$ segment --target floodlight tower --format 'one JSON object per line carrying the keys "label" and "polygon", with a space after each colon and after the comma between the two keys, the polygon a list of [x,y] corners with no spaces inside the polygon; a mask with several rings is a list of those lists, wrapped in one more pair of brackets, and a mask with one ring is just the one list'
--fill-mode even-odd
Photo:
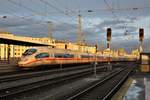
{"label": "floodlight tower", "polygon": [[[82,42],[85,42],[83,41],[84,39],[82,31],[82,19],[81,21],[82,17],[80,13],[80,9],[78,12],[78,17],[77,30],[77,37],[76,41],[78,45],[79,48],[79,52],[81,50],[81,46]],[[85,12],[90,12],[88,13],[94,12],[92,10],[88,10]]]}
{"label": "floodlight tower", "polygon": [[52,34],[52,22],[51,21],[47,21],[48,27],[48,36],[50,40],[51,41],[52,41],[52,37],[53,39]]}
{"label": "floodlight tower", "polygon": [[82,36],[81,27],[82,29],[81,22],[81,15],[79,13],[78,17],[77,30],[77,43],[79,48],[78,48],[80,52],[81,48],[80,46],[82,41],[81,42]]}

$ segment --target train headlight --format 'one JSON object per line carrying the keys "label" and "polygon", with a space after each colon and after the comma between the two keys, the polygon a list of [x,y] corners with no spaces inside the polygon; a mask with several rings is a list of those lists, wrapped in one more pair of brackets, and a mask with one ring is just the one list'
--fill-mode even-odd
{"label": "train headlight", "polygon": [[24,62],[29,61],[27,60],[29,59],[25,58],[20,61]]}

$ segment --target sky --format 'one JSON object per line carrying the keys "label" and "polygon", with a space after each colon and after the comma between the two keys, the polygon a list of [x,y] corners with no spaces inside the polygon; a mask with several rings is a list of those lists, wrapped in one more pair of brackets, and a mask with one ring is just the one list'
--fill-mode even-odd
{"label": "sky", "polygon": [[150,36],[150,6],[150,0],[0,0],[0,31],[7,31],[11,32],[16,35],[24,36],[41,37],[48,37],[48,21],[52,22],[51,23],[51,28],[53,35],[54,39],[68,40],[76,43],[77,31],[77,18],[79,14],[82,16],[81,19],[82,25],[81,23],[83,37],[83,41],[94,44],[98,43],[100,49],[106,48],[106,31],[109,26],[112,30],[111,48],[114,49],[120,48],[124,48],[129,51],[138,47],[139,43],[139,39],[138,34],[139,28],[144,28],[144,34],[145,32],[144,41],[144,51],[150,51],[150,46],[149,48],[150,40],[149,42]]}

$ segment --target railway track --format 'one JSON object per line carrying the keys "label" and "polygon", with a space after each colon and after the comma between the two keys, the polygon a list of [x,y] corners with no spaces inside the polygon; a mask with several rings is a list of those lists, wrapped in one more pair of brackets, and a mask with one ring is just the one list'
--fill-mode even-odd
{"label": "railway track", "polygon": [[69,68],[57,69],[42,70],[36,71],[38,70],[28,71],[22,71],[18,72],[14,73],[16,72],[12,73],[12,72],[7,74],[1,75],[0,76],[0,83],[5,82],[19,80],[25,79],[29,78],[42,76],[52,74],[65,72],[70,71],[76,70],[80,70],[88,68],[92,68],[92,66],[91,65],[88,65],[84,66],[78,66]]}
{"label": "railway track", "polygon": [[132,68],[128,68],[130,67],[123,69],[116,72],[109,76],[108,76],[102,80],[97,82],[94,84],[93,84],[89,87],[81,91],[76,94],[71,96],[72,97],[67,98],[67,100],[110,100],[113,95],[119,87],[120,85],[121,87],[121,85],[129,75],[132,70]]}
{"label": "railway track", "polygon": [[[60,73],[59,71],[57,71],[56,72],[54,71],[53,74],[51,73],[50,75],[48,75],[48,72],[46,73],[45,71],[44,74],[42,72],[43,76],[39,75],[40,73],[37,74],[37,73],[35,74],[34,72],[33,76],[32,76],[31,72],[30,75],[29,74],[28,75],[24,75],[24,74],[22,76],[17,75],[17,76],[12,76],[12,77],[3,77],[3,78],[1,78],[1,83],[0,83],[0,99],[2,99],[2,100],[6,100],[6,97],[8,99],[12,98],[12,97],[17,96],[19,94],[24,92],[31,91],[31,90],[34,90],[34,89],[41,88],[41,87],[47,86],[47,85],[53,85],[53,84],[56,84],[67,80],[71,80],[71,79],[80,78],[84,76],[88,75],[93,73],[93,68],[90,67],[87,67],[86,68],[84,67],[84,68],[77,68],[76,70],[75,68],[70,68],[71,69],[65,70]],[[98,67],[97,70],[101,70],[102,69],[102,67]],[[38,75],[38,77],[40,77],[40,78],[37,78],[37,76],[36,76],[36,78],[35,78],[35,75]],[[31,79],[31,77],[34,77],[35,79]],[[44,74],[48,75],[48,76],[45,76]],[[20,84],[20,83],[23,83],[23,84]],[[4,85],[4,84],[7,84],[7,85]],[[4,85],[2,88],[2,85]],[[26,76],[28,76],[28,78]],[[24,82],[23,80],[25,80]],[[11,82],[13,83],[11,84]],[[19,83],[19,82],[21,82]],[[26,78],[25,78],[26,77]],[[13,84],[13,85],[12,85]]]}
{"label": "railway track", "polygon": [[[21,79],[31,78],[32,77],[36,77],[48,74],[52,74],[58,72],[60,73],[61,72],[75,70],[83,69],[87,68],[91,68],[89,67],[93,68],[93,65],[84,65],[80,66],[68,67],[61,68],[63,69],[58,68],[52,69],[36,70],[26,70],[28,71],[24,70],[20,71],[22,70],[13,71],[13,72],[0,73],[0,83],[3,82],[9,81],[13,81]],[[108,65],[106,64],[100,64],[102,65],[98,65],[96,66],[101,66],[101,68],[105,68],[104,67]],[[118,65],[112,65],[116,67],[119,66],[121,66],[117,64]]]}
{"label": "railway track", "polygon": [[[49,71],[51,70],[46,70],[38,72],[31,72],[25,73],[27,72],[20,74],[4,75],[1,77],[0,78],[0,100],[15,100],[16,97],[23,94],[23,95],[29,92],[39,90],[39,89],[55,85],[57,88],[57,84],[61,84],[62,85],[66,83],[66,82],[70,83],[68,82],[74,81],[80,78],[93,74],[93,66],[89,65],[91,66],[82,66],[62,69],[60,70],[55,70]],[[107,68],[105,67],[107,66],[98,66],[97,69],[99,72],[104,71],[103,69]],[[63,100],[61,99],[60,99],[58,100]],[[3,85],[6,84],[8,85]],[[16,85],[11,85],[14,84]],[[92,98],[91,100],[93,100]]]}
{"label": "railway track", "polygon": [[[1,64],[0,67],[0,76],[5,75],[9,75],[23,73],[32,71],[34,70],[30,70],[24,71],[26,70],[20,70],[17,65],[18,64],[11,64],[13,63],[7,64],[2,64],[0,63]],[[37,69],[33,69],[36,71],[43,70],[47,70],[51,69],[49,70],[56,69],[60,69],[60,67],[58,66],[54,66],[56,65],[50,67],[48,66],[46,67],[44,66]],[[82,66],[80,65],[72,65],[74,66],[70,65],[69,66],[63,65],[63,69],[72,66],[70,67]],[[111,62],[113,65],[122,64],[121,62]],[[99,63],[100,66],[107,65],[107,62],[103,63],[105,62],[101,63],[103,62]],[[91,64],[87,64],[85,65],[89,65]],[[126,64],[126,62],[123,63]],[[131,63],[133,62],[128,62]]]}
{"label": "railway track", "polygon": [[[43,71],[46,70],[44,71],[51,70],[55,70],[64,69],[76,67],[86,66],[88,65],[77,65],[71,66],[71,65],[68,67],[63,67],[61,68],[58,66],[53,65],[55,66],[46,66],[48,67],[43,66],[39,66],[39,68],[31,69],[27,70],[23,70],[19,69],[17,65],[12,67],[15,67],[15,70],[10,71],[12,66],[13,65],[3,65],[1,66],[0,67],[0,76],[10,75],[19,74],[25,73],[29,73],[32,72],[30,73]],[[1,70],[2,67],[6,67],[4,66],[9,66],[5,68],[7,70],[9,71],[5,71]]]}

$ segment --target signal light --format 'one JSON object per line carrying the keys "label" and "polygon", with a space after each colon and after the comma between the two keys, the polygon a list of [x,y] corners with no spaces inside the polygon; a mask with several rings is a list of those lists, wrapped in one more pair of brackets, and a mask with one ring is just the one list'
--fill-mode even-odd
{"label": "signal light", "polygon": [[67,49],[67,44],[65,44],[65,49]]}
{"label": "signal light", "polygon": [[97,53],[98,47],[97,43],[95,46],[96,51]]}
{"label": "signal light", "polygon": [[107,41],[110,41],[111,39],[111,28],[107,28]]}
{"label": "signal light", "polygon": [[107,48],[111,49],[110,48],[110,43],[107,43]]}
{"label": "signal light", "polygon": [[144,37],[144,30],[145,29],[141,28],[139,30],[139,41],[143,41]]}

